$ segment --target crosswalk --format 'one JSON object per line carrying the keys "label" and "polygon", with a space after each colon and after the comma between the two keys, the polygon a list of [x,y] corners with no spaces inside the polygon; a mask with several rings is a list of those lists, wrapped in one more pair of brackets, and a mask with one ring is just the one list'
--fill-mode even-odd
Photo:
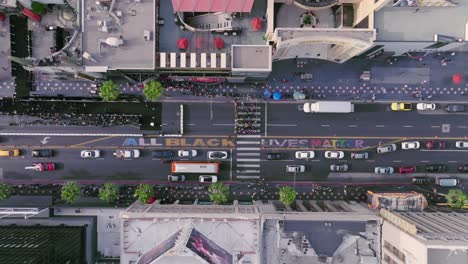
{"label": "crosswalk", "polygon": [[241,180],[244,179],[260,179],[261,167],[260,160],[261,156],[260,152],[261,148],[260,147],[261,143],[260,139],[260,135],[238,135],[236,142],[236,157],[235,155],[236,167],[235,171],[236,173],[236,178]]}

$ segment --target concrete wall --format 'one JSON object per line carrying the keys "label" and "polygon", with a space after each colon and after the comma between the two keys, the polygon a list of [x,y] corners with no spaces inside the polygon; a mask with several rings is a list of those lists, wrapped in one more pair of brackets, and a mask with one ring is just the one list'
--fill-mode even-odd
{"label": "concrete wall", "polygon": [[414,264],[427,263],[427,250],[426,246],[417,239],[401,230],[394,225],[384,220],[382,227],[382,257],[388,250],[384,248],[385,242],[386,240],[395,247],[405,255],[407,264]]}

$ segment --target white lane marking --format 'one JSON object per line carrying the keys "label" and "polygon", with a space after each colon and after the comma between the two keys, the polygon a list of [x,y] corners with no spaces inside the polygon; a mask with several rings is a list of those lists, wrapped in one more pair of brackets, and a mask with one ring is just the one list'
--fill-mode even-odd
{"label": "white lane marking", "polygon": [[262,136],[260,135],[238,135],[235,137],[240,138],[259,138]]}
{"label": "white lane marking", "polygon": [[195,126],[197,124],[193,123],[190,123],[186,125],[190,126]]}
{"label": "white lane marking", "polygon": [[375,162],[375,160],[366,160],[366,162]]}
{"label": "white lane marking", "polygon": [[348,125],[348,127],[357,127],[357,125]]}
{"label": "white lane marking", "polygon": [[468,152],[468,148],[467,150],[435,150],[421,149],[421,151],[432,152],[430,151],[439,152]]}
{"label": "white lane marking", "polygon": [[402,160],[394,160],[393,162],[397,163],[402,162]]}
{"label": "white lane marking", "polygon": [[233,151],[234,150],[230,149],[230,179],[232,182],[233,172]]}
{"label": "white lane marking", "polygon": [[436,126],[431,126],[431,128],[440,128],[442,126],[440,126],[434,125]]}
{"label": "white lane marking", "polygon": [[332,125],[323,124],[319,126],[323,127],[330,127]]}
{"label": "white lane marking", "polygon": [[235,161],[240,162],[260,162],[260,159],[238,159]]}
{"label": "white lane marking", "polygon": [[240,147],[236,149],[239,151],[260,151],[260,148],[252,147]]}
{"label": "white lane marking", "polygon": [[267,124],[267,126],[271,126],[286,127],[294,127],[298,125],[296,124]]}
{"label": "white lane marking", "polygon": [[238,164],[235,166],[239,167],[243,167],[256,168],[260,167],[260,164]]}
{"label": "white lane marking", "polygon": [[274,162],[274,161],[278,162],[293,161],[295,160],[273,160],[263,159],[260,161],[265,162]]}
{"label": "white lane marking", "polygon": [[458,128],[468,128],[468,126],[458,126]]}
{"label": "white lane marking", "polygon": [[309,160],[312,162],[320,162],[320,160],[319,160],[313,159],[315,160]]}
{"label": "white lane marking", "polygon": [[237,170],[237,173],[260,173],[260,170]]}
{"label": "white lane marking", "polygon": [[457,163],[459,161],[447,161],[450,163]]}
{"label": "white lane marking", "polygon": [[237,153],[237,156],[260,156],[260,153]]}
{"label": "white lane marking", "polygon": [[383,125],[376,125],[376,127],[386,127]]}
{"label": "white lane marking", "polygon": [[410,125],[406,125],[402,127],[408,128],[412,128],[414,126]]}
{"label": "white lane marking", "polygon": [[419,162],[425,163],[428,163],[430,161],[424,160]]}
{"label": "white lane marking", "polygon": [[234,124],[212,124],[215,126],[234,126]]}
{"label": "white lane marking", "polygon": [[235,143],[240,144],[261,144],[261,141],[238,141]]}

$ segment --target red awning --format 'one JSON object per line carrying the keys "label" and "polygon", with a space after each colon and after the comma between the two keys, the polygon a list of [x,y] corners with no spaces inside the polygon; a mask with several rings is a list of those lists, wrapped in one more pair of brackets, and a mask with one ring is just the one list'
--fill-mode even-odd
{"label": "red awning", "polygon": [[40,15],[36,14],[31,10],[27,8],[23,8],[22,13],[23,14],[33,20],[37,22],[40,22],[41,20],[42,19]]}
{"label": "red awning", "polygon": [[200,0],[172,0],[172,4],[175,12],[224,12],[228,13],[233,12],[244,12],[248,13],[251,12],[253,6],[254,0]]}
{"label": "red awning", "polygon": [[463,79],[462,75],[457,73],[458,74],[454,74],[452,77],[452,82],[455,84],[461,84],[463,80]]}
{"label": "red awning", "polygon": [[224,40],[222,38],[216,37],[215,39],[214,37],[213,43],[214,41],[214,45],[216,49],[223,49],[225,45]]}
{"label": "red awning", "polygon": [[0,14],[0,21],[4,21],[6,18],[5,14],[1,13]]}
{"label": "red awning", "polygon": [[258,31],[262,28],[263,24],[262,20],[260,18],[256,17],[251,20],[251,27],[254,31]]}
{"label": "red awning", "polygon": [[183,50],[187,49],[189,45],[189,41],[185,38],[180,38],[177,43],[178,48]]}

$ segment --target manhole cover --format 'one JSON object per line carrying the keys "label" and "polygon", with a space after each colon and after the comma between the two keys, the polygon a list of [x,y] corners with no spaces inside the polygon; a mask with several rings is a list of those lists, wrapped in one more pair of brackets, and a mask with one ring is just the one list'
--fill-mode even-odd
{"label": "manhole cover", "polygon": [[443,124],[442,127],[442,133],[449,133],[450,131],[450,124]]}

